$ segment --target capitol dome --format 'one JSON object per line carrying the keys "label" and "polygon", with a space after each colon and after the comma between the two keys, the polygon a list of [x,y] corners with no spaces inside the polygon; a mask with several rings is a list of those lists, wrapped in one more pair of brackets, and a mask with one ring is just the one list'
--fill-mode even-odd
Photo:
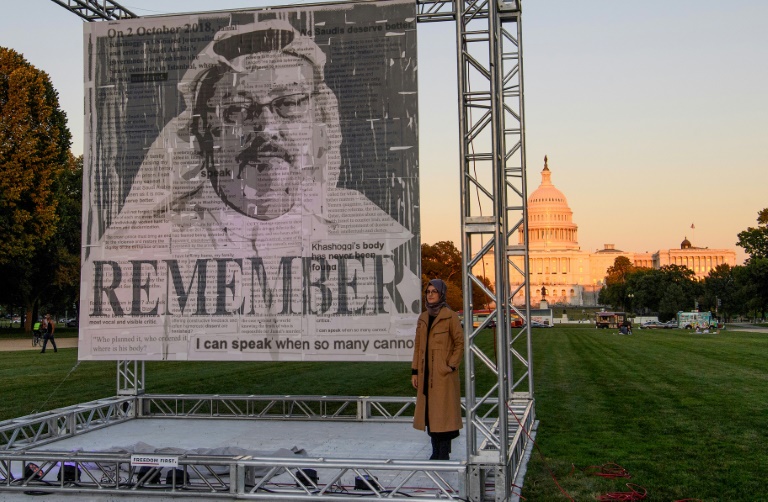
{"label": "capitol dome", "polygon": [[[579,249],[577,238],[578,227],[572,220],[573,214],[563,193],[551,183],[551,172],[548,167],[548,160],[545,155],[544,162],[544,167],[541,172],[542,180],[539,186],[528,198],[528,223],[529,249]],[[520,235],[520,242],[522,245],[522,235]]]}

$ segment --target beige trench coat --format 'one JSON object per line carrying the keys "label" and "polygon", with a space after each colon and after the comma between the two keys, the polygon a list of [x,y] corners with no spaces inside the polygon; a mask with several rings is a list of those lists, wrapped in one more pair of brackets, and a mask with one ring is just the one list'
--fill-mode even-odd
{"label": "beige trench coat", "polygon": [[[460,382],[458,370],[462,360],[464,348],[463,330],[458,315],[447,307],[443,307],[436,317],[428,335],[427,330],[429,316],[427,312],[421,313],[417,324],[412,367],[413,374],[417,375],[417,398],[413,424],[414,429],[425,430],[425,409],[427,396],[423,394],[424,384],[428,385],[429,432],[446,432],[458,430],[462,427],[460,400]],[[429,382],[424,383],[424,371],[427,358],[429,356]],[[430,354],[424,354],[426,345]],[[450,367],[457,368],[454,372]]]}

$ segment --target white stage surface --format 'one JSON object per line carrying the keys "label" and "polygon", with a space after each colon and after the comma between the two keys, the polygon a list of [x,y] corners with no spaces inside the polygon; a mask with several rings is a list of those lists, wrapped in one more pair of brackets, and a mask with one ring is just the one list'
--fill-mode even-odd
{"label": "white stage surface", "polygon": [[[432,450],[428,435],[405,423],[353,423],[302,421],[285,421],[214,420],[192,419],[138,419],[58,441],[33,449],[53,451],[102,451],[111,447],[123,447],[140,441],[158,447],[169,447],[189,449],[202,448],[236,447],[265,452],[296,447],[306,451],[307,457],[418,460],[427,460]],[[463,429],[460,437],[453,441],[452,459],[463,460],[466,455]]]}
{"label": "white stage surface", "polygon": [[[345,463],[365,465],[372,461],[376,463],[391,460],[423,465],[431,452],[429,437],[425,432],[413,429],[410,423],[340,422],[262,420],[139,418],[51,442],[26,450],[31,455],[48,452],[88,453],[125,448],[129,450],[139,442],[158,448],[190,449],[233,447],[255,452],[254,457],[270,456],[282,449],[280,460],[330,461],[332,469],[317,468],[318,485],[324,485],[340,474],[335,490],[346,490],[345,499],[375,494],[354,489],[356,475],[372,471],[384,491],[399,485],[417,489],[423,488],[422,496],[430,492],[434,498],[440,491],[423,471],[409,478],[407,471],[352,468],[343,472],[333,464],[334,459],[344,459]],[[101,494],[60,491],[44,495],[45,486],[28,486],[29,493],[0,491],[0,501],[29,500],[32,494],[36,500],[50,501],[67,500],[89,501],[130,500],[212,500],[211,494],[197,493],[186,496],[182,493],[163,494],[167,469],[163,469],[161,483],[155,493],[145,491]],[[438,474],[452,487],[460,487],[459,479],[466,455],[464,430],[454,442],[450,462],[426,462],[433,465],[454,464],[453,472],[443,471]],[[295,490],[296,480],[290,473],[297,470],[292,467],[272,479],[265,491],[284,486]],[[59,468],[49,470],[45,480],[54,485],[60,484],[56,478]],[[276,495],[275,500],[294,500],[289,494]],[[199,483],[203,481],[191,472],[190,481]],[[135,480],[128,473],[123,471],[121,478]],[[306,500],[307,494],[300,494],[295,500]],[[292,449],[301,453],[295,455],[285,451]],[[221,477],[227,479],[228,473]]]}

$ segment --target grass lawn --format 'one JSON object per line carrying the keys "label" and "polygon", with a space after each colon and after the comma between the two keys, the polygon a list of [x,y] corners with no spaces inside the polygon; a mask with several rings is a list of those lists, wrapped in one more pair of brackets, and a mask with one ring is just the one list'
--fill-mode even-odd
{"label": "grass lawn", "polygon": [[[768,335],[730,331],[719,335],[701,335],[677,330],[636,330],[633,336],[617,336],[610,330],[570,327],[536,330],[533,336],[536,409],[540,423],[537,442],[563,488],[576,500],[590,500],[609,491],[628,491],[624,483],[633,482],[648,490],[648,500],[667,501],[689,498],[708,500],[768,501],[765,479],[768,474]],[[563,500],[537,452],[528,467],[523,494],[528,500]],[[572,464],[581,468],[611,462],[621,465],[632,475],[632,479],[605,479],[573,470]]]}
{"label": "grass lawn", "polygon": [[[730,331],[717,335],[701,335],[675,330],[636,330],[634,336],[616,336],[613,331],[574,326],[547,329],[535,329],[533,334],[536,410],[540,425],[536,440],[560,483],[575,500],[590,500],[609,491],[626,491],[625,482],[633,482],[648,489],[648,501],[670,501],[687,498],[706,500],[768,500],[768,490],[764,482],[768,474],[768,335]],[[147,392],[152,393],[196,393],[350,395],[411,395],[409,363],[214,363],[168,362],[147,364]],[[0,353],[1,420],[115,394],[115,362],[76,362],[76,349],[65,349],[43,356],[33,351]],[[535,450],[526,475],[523,496],[530,501],[564,500]],[[606,479],[586,475],[576,468],[615,462],[627,469],[633,479]]]}

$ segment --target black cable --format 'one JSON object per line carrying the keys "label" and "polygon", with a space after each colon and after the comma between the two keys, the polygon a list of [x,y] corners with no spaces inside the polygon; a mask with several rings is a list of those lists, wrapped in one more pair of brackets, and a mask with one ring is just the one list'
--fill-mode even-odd
{"label": "black cable", "polygon": [[79,359],[76,364],[71,368],[67,374],[52,391],[43,403],[38,409],[33,411],[33,414],[38,412],[45,407],[52,397],[56,394],[58,390],[69,377],[79,366],[81,362]]}

